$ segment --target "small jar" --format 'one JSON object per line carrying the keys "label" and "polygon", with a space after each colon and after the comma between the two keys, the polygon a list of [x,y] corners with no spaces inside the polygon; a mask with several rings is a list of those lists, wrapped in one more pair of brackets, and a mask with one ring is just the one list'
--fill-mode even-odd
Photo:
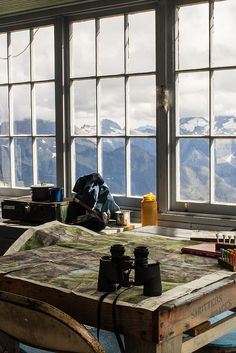
{"label": "small jar", "polygon": [[145,226],[158,225],[158,210],[156,198],[152,193],[150,193],[148,194],[143,196],[143,198],[141,202],[141,222],[142,226]]}

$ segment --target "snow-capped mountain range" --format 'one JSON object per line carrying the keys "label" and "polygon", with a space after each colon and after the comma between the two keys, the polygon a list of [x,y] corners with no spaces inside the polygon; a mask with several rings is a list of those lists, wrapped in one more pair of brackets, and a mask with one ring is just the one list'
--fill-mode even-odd
{"label": "snow-capped mountain range", "polygon": [[[181,141],[179,158],[180,162],[179,174],[180,186],[180,200],[208,201],[210,178],[209,168],[210,160],[210,149],[208,137],[209,133],[209,121],[204,117],[182,117],[179,122],[179,135],[183,137]],[[212,126],[212,132],[217,136],[215,148],[215,159],[213,164],[215,169],[213,175],[215,186],[215,202],[223,202],[236,203],[236,137],[236,116],[216,116]],[[131,132],[134,136],[131,146],[131,162],[132,195],[142,195],[150,191],[155,192],[156,174],[155,139],[147,139],[144,135],[155,136],[155,127],[146,125],[138,128],[133,128]],[[105,137],[103,145],[103,176],[112,192],[120,194],[125,192],[125,158],[124,139],[112,137],[125,135],[124,128],[117,123],[108,119],[103,119],[101,126],[101,132]],[[76,151],[80,157],[76,159],[76,172],[78,176],[93,173],[96,166],[96,147],[95,140],[88,138],[76,143]],[[56,178],[55,171],[55,143],[41,139],[39,151],[39,158],[38,162],[41,180],[54,183]],[[21,164],[22,178],[26,186],[30,186],[32,182],[29,178],[27,165],[31,165],[32,153],[27,149],[27,145],[21,144]],[[41,133],[53,133],[55,128],[54,124],[41,120],[37,120],[38,128]],[[85,125],[75,130],[75,134],[91,136],[96,133],[95,126]],[[29,121],[25,120],[15,122],[18,134],[28,132]],[[6,133],[7,123],[0,123],[0,134]],[[2,159],[6,155],[6,151],[0,154],[0,162],[3,166]],[[225,141],[219,137],[227,135],[231,137]]]}

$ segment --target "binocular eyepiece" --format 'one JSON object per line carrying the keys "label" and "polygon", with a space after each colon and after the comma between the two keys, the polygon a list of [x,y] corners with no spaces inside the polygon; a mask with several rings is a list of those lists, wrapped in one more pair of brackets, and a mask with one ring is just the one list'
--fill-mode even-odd
{"label": "binocular eyepiece", "polygon": [[[160,272],[160,265],[158,261],[153,263],[148,263],[148,256],[149,252],[147,246],[137,246],[134,250],[134,258],[125,255],[125,247],[120,244],[111,245],[110,251],[111,255],[101,256],[100,262],[97,291],[110,292],[115,291],[118,285],[124,287],[128,287],[132,285],[144,285],[143,294],[146,296],[158,296],[162,294],[162,290]],[[132,269],[134,269],[134,281],[129,280],[129,276]]]}

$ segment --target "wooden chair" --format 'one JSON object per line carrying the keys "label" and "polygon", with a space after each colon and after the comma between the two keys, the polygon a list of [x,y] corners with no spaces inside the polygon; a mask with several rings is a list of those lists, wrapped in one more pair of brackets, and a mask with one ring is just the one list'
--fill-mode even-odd
{"label": "wooden chair", "polygon": [[[14,341],[21,342],[27,345],[51,351],[58,352],[85,353],[106,353],[98,341],[84,326],[68,315],[60,310],[44,302],[6,292],[0,291],[0,331],[14,339]],[[3,343],[1,343],[3,351],[9,351]]]}

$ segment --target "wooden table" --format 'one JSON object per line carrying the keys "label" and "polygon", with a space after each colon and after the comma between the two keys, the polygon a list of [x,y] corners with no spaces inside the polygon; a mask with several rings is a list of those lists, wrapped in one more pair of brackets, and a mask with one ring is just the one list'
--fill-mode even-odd
{"label": "wooden table", "polygon": [[[85,324],[96,326],[97,318],[98,301],[103,293],[97,291],[97,281],[100,256],[109,254],[111,244],[121,244],[125,245],[127,255],[132,255],[134,248],[139,245],[147,245],[149,249],[149,259],[160,261],[163,295],[156,297],[143,297],[143,287],[133,287],[120,294],[116,307],[117,324],[119,332],[125,335],[127,353],[177,353],[192,352],[236,326],[236,319],[234,315],[226,320],[217,327],[211,328],[196,336],[183,340],[183,333],[203,323],[213,316],[226,310],[236,307],[236,277],[234,273],[220,268],[216,259],[179,253],[182,247],[188,245],[191,241],[184,239],[173,239],[155,235],[146,235],[142,233],[125,232],[112,235],[102,235],[77,227],[61,226],[57,225],[47,229],[28,232],[17,244],[13,250],[23,250],[31,248],[33,250],[21,251],[0,258],[0,289],[42,300],[54,305]],[[103,301],[101,314],[101,328],[113,331],[112,308],[112,303],[116,297],[117,293],[111,293]],[[118,293],[123,292],[121,288]]]}

